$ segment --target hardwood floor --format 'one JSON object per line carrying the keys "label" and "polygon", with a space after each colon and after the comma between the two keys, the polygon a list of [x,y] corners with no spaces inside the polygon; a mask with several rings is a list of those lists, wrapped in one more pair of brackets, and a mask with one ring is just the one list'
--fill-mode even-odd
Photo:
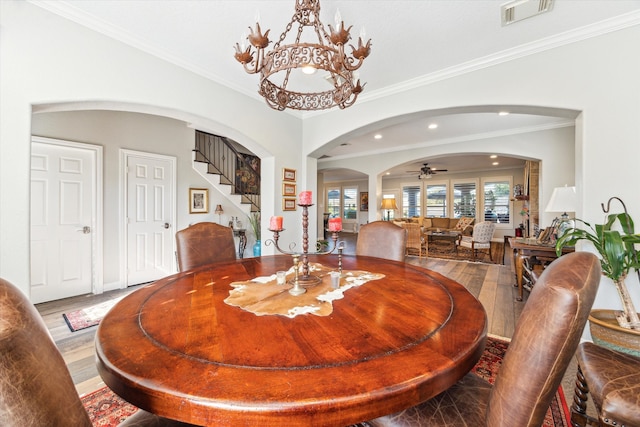
{"label": "hardwood floor", "polygon": [[[406,262],[433,270],[462,284],[483,304],[488,316],[488,332],[493,335],[510,338],[513,334],[516,322],[526,302],[527,292],[523,302],[516,302],[517,288],[513,286],[514,279],[508,247],[504,265],[498,264],[492,265],[453,261],[431,258],[407,257]],[[121,290],[108,292],[101,295],[85,295],[36,305],[68,366],[79,394],[85,394],[105,386],[95,369],[95,356],[94,341],[96,326],[75,332],[70,331],[63,318],[63,313],[100,303],[108,300],[117,298],[138,288],[139,286]],[[564,377],[563,386],[569,405],[571,402],[577,365],[573,362]],[[345,254],[353,254],[355,250],[355,234],[342,233],[341,240],[345,241]]]}

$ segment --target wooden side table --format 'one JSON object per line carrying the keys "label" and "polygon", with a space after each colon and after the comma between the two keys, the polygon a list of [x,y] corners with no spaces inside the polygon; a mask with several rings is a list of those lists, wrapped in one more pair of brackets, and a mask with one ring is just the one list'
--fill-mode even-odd
{"label": "wooden side table", "polygon": [[[557,258],[555,245],[543,244],[537,243],[536,239],[520,238],[509,238],[509,243],[514,252],[513,257],[513,261],[515,269],[516,281],[516,285],[519,291],[517,301],[523,301],[523,276],[525,259],[540,258],[548,260],[552,260]],[[575,248],[571,247],[565,247],[561,250],[563,254],[574,252]]]}

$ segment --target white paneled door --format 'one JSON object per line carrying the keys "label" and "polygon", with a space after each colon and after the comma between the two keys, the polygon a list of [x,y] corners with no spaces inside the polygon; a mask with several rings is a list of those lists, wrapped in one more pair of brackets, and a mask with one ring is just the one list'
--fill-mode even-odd
{"label": "white paneled door", "polygon": [[97,158],[102,148],[88,145],[54,141],[35,138],[32,142],[31,169],[31,237],[30,241],[31,263],[31,302],[36,303],[89,293],[93,292],[96,220],[97,174]]}
{"label": "white paneled door", "polygon": [[123,161],[125,165],[126,219],[126,282],[127,286],[153,281],[174,273],[174,245],[175,175],[175,158],[151,154],[127,151],[123,150]]}

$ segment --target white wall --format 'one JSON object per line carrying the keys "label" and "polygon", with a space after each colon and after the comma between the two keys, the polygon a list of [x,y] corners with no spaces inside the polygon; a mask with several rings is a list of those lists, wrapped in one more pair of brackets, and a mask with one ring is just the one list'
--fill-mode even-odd
{"label": "white wall", "polygon": [[[231,216],[238,216],[246,224],[245,214],[226,201],[226,197],[206,182],[192,167],[191,152],[194,147],[195,131],[182,121],[146,114],[111,111],[97,111],[93,110],[34,114],[32,121],[33,135],[94,144],[102,146],[104,150],[104,197],[103,201],[104,225],[104,278],[107,289],[121,286],[119,274],[121,270],[119,254],[123,244],[120,239],[119,227],[122,223],[120,185],[120,149],[134,150],[177,157],[177,195],[177,218],[172,226],[174,231],[186,228],[190,223],[206,221],[219,222],[219,216],[214,214],[215,204],[222,203],[226,212],[221,218],[225,226]],[[210,212],[206,214],[189,214],[188,189],[192,187],[197,188],[209,188]]]}
{"label": "white wall", "polygon": [[[580,111],[575,132],[575,174],[573,180],[577,187],[579,206],[575,215],[589,222],[602,221],[603,216],[600,205],[614,195],[620,196],[636,219],[640,214],[640,203],[634,178],[640,151],[640,55],[633,55],[640,45],[640,26],[636,25],[630,27],[548,50],[404,91],[399,90],[379,99],[359,98],[359,102],[347,111],[333,111],[325,115],[318,115],[305,119],[304,128],[305,153],[309,153],[349,132],[370,126],[383,119],[415,112],[461,106],[494,105],[524,105],[570,109]],[[547,186],[547,178],[557,176],[559,182],[564,181],[557,172],[564,171],[562,161],[551,166],[546,160],[542,166],[543,182],[541,206],[545,205],[553,186]],[[613,286],[608,283],[600,287],[595,307],[620,307],[618,298]],[[635,303],[640,304],[640,287],[634,274],[629,280]],[[364,157],[361,162],[374,172],[383,170],[382,162]],[[388,154],[384,156],[392,165],[402,162]]]}
{"label": "white wall", "polygon": [[[0,63],[0,232],[0,276],[14,283],[28,294],[29,274],[29,166],[32,110],[43,112],[63,108],[70,109],[105,108],[158,114],[192,123],[199,129],[228,136],[263,158],[262,172],[263,194],[275,194],[273,199],[265,197],[263,203],[263,216],[281,213],[281,170],[283,166],[300,169],[302,164],[300,147],[301,121],[294,116],[273,111],[257,101],[66,20],[26,2],[2,1],[0,5],[0,49],[2,56]],[[297,230],[287,230],[291,235],[282,238],[293,239]],[[148,144],[145,149],[153,152],[153,144]]]}

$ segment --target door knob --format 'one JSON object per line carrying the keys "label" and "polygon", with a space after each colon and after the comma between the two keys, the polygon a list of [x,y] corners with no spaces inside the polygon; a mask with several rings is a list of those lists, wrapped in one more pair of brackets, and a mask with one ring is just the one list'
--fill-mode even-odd
{"label": "door knob", "polygon": [[170,224],[168,223],[164,223],[164,226],[162,226],[166,229],[170,228]]}
{"label": "door knob", "polygon": [[83,233],[84,234],[89,234],[91,231],[91,227],[89,226],[84,226],[82,229],[76,230]]}

